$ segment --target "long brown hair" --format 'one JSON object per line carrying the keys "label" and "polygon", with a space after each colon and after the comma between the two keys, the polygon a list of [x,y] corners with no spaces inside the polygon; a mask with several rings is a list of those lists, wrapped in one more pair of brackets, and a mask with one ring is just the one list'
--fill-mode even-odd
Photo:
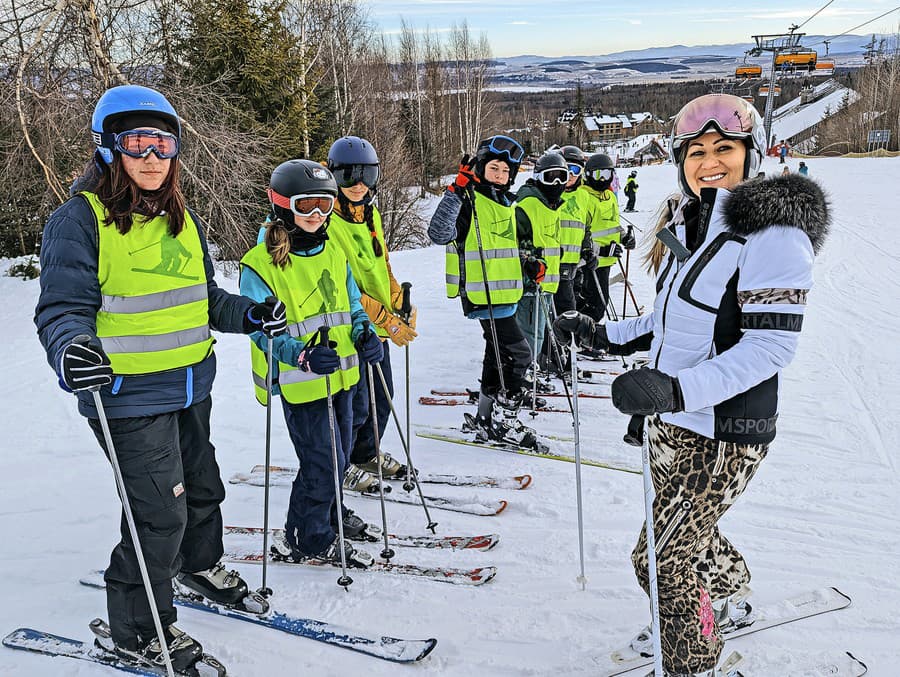
{"label": "long brown hair", "polygon": [[108,217],[105,225],[115,223],[117,230],[123,235],[128,233],[132,226],[132,216],[136,212],[147,218],[154,218],[165,212],[168,219],[168,232],[174,238],[183,230],[185,223],[185,200],[180,188],[180,164],[177,157],[171,160],[168,174],[161,188],[151,196],[144,193],[129,176],[123,167],[120,154],[115,152],[112,165],[104,165],[94,191],[107,211]]}
{"label": "long brown hair", "polygon": [[292,263],[289,255],[291,250],[291,243],[290,236],[281,218],[275,216],[267,222],[264,237],[267,252],[269,253],[273,264],[283,269]]}
{"label": "long brown hair", "polygon": [[656,234],[671,221],[682,198],[681,193],[674,193],[665,200],[656,211],[656,224],[652,231],[647,237],[648,247],[642,261],[647,271],[654,275],[659,271],[668,249],[664,243],[656,238]]}

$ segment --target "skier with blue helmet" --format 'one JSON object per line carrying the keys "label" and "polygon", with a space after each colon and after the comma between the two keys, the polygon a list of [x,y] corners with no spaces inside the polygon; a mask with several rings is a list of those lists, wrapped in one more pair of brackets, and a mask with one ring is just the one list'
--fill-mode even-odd
{"label": "skier with blue helmet", "polygon": [[[118,460],[122,483],[135,519],[122,519],[121,537],[105,570],[110,636],[97,639],[121,661],[144,668],[163,665],[163,652],[155,626],[159,619],[172,665],[179,674],[193,674],[203,647],[174,625],[173,583],[187,593],[251,612],[264,613],[269,605],[235,572],[218,563],[223,553],[221,504],[225,494],[210,437],[211,390],[216,369],[212,332],[279,334],[286,327],[284,304],[274,299],[258,303],[218,288],[205,237],[205,226],[185,202],[180,183],[181,126],[175,109],[161,93],[148,87],[126,85],[108,89],[97,102],[90,127],[97,151],[71,198],[53,212],[44,229],[41,252],[41,291],[35,313],[38,335],[62,388],[77,395],[78,407],[103,449]],[[106,421],[114,448],[108,450],[101,417]],[[146,558],[139,562],[131,526]],[[144,589],[142,568],[149,578],[151,591]],[[92,391],[99,395],[103,410],[96,409]]]}

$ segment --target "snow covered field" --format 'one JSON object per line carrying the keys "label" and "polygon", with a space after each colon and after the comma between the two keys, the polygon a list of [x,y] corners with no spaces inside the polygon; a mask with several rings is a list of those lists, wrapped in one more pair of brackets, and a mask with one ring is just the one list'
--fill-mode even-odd
{"label": "snow covered field", "polygon": [[[900,245],[895,228],[900,159],[811,159],[806,163],[832,196],[833,231],[819,259],[797,359],[785,373],[779,435],[753,483],[720,525],[749,560],[757,604],[821,586],[836,586],[855,600],[851,608],[735,641],[750,668],[764,660],[772,677],[794,674],[808,657],[848,650],[866,662],[873,677],[892,677],[900,672],[898,555],[900,405],[900,264]],[[624,644],[648,619],[648,604],[634,579],[629,556],[644,516],[640,476],[584,467],[587,590],[579,587],[574,465],[414,438],[413,457],[423,471],[471,474],[533,474],[533,487],[520,491],[429,486],[428,494],[506,498],[510,507],[496,518],[432,511],[440,534],[500,533],[501,544],[491,552],[445,552],[397,548],[396,561],[460,566],[497,565],[496,580],[476,589],[358,571],[349,593],[336,586],[337,570],[269,568],[274,606],[280,610],[400,637],[439,639],[434,654],[417,666],[399,666],[296,637],[197,612],[181,611],[179,625],[196,637],[237,676],[366,674],[370,677],[404,674],[460,676],[593,675],[593,660]],[[111,471],[71,397],[59,389],[38,342],[31,319],[39,283],[0,277],[5,390],[0,408],[4,470],[0,479],[0,578],[4,587],[0,636],[21,625],[87,640],[89,619],[105,615],[104,594],[78,585],[78,576],[105,565],[118,533],[119,509]],[[476,323],[463,319],[457,301],[444,298],[441,247],[392,254],[395,275],[412,282],[420,335],[410,349],[412,402],[435,386],[476,386],[483,345]],[[264,461],[265,416],[251,394],[248,341],[239,335],[219,335],[219,374],[214,388],[213,439],[224,479]],[[639,464],[639,451],[620,442],[627,422],[606,400],[581,400],[583,455]],[[0,649],[0,676],[113,675],[107,668]],[[639,167],[638,214],[627,214],[642,228],[657,204],[676,184],[672,166]],[[230,484],[223,508],[226,524],[261,525],[263,490]],[[425,533],[421,508],[388,503],[389,526],[396,532]],[[449,425],[461,422],[463,408],[413,405],[413,424]],[[273,462],[293,465],[295,458],[277,406],[273,413]],[[550,434],[572,434],[565,414],[543,413],[533,423]],[[350,497],[349,504],[371,522],[380,522],[377,502]],[[640,304],[651,305],[652,283],[631,264]],[[403,352],[393,350],[398,409],[403,416]],[[281,524],[289,490],[272,488],[272,521]],[[252,587],[260,584],[260,566],[240,567]],[[237,277],[218,276],[221,286],[236,291]],[[385,448],[401,455],[392,427]],[[769,158],[762,169],[776,174],[781,168]],[[613,293],[621,311],[621,285]]]}

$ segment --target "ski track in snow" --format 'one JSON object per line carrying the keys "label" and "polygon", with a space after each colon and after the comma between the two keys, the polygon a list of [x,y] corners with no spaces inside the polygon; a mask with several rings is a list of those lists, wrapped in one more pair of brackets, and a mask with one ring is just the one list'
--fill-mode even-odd
{"label": "ski track in snow", "polygon": [[[796,361],[784,372],[779,435],[747,492],[722,520],[722,530],[747,556],[758,604],[820,586],[836,586],[855,600],[849,609],[746,638],[734,646],[753,662],[784,665],[777,675],[789,675],[808,656],[848,649],[867,663],[873,677],[893,677],[898,662],[896,609],[900,608],[897,535],[900,366],[899,245],[893,226],[900,159],[810,159],[806,164],[830,195],[834,218],[831,236],[818,260]],[[428,486],[426,494],[507,499],[510,507],[498,517],[482,517],[432,510],[440,534],[500,533],[502,543],[489,552],[397,548],[395,561],[462,567],[494,564],[500,570],[494,582],[475,588],[358,571],[348,594],[335,585],[339,570],[270,568],[268,578],[278,610],[401,637],[439,639],[433,655],[411,670],[427,675],[494,676],[592,675],[593,660],[623,645],[648,619],[648,605],[631,572],[630,553],[644,517],[640,477],[591,467],[583,467],[587,590],[580,590],[573,465],[412,437],[413,460],[425,471],[465,474],[533,474],[535,483],[525,491]],[[0,277],[0,291],[15,302],[0,309],[7,359],[6,387],[1,414],[5,470],[0,481],[0,575],[6,586],[0,634],[24,625],[87,640],[89,619],[105,615],[104,594],[78,585],[79,575],[106,565],[118,532],[119,512],[111,471],[72,398],[59,389],[35,335],[32,318],[39,282]],[[477,323],[463,319],[457,301],[444,298],[442,247],[393,253],[392,264],[399,281],[411,280],[420,336],[410,348],[412,423],[439,426],[458,425],[467,407],[428,407],[415,402],[434,387],[476,387],[484,345]],[[404,668],[322,644],[183,609],[178,623],[228,666],[230,675],[299,674],[321,676],[364,670],[368,676],[395,675]],[[250,392],[248,340],[238,335],[217,335],[218,375],[213,394],[213,440],[224,479],[264,461],[265,414]],[[605,400],[580,400],[584,456],[639,464],[639,452],[620,441],[628,421]],[[108,668],[0,649],[0,675],[109,675]],[[641,167],[640,213],[626,215],[642,229],[652,221],[656,204],[676,186],[673,167]],[[262,489],[226,484],[225,523],[262,524]],[[405,533],[425,533],[422,508],[388,503],[389,529]],[[273,413],[272,463],[296,465],[278,406]],[[572,435],[570,420],[559,414],[540,414],[526,423],[553,435]],[[652,306],[652,280],[641,272],[636,255],[630,269],[639,304]],[[392,347],[397,412],[404,417],[404,352]],[[272,524],[281,527],[290,490],[276,486],[271,493]],[[377,502],[351,498],[350,505],[371,522],[381,522]],[[245,564],[240,569],[252,586],[259,586],[261,567]],[[393,422],[383,448],[402,457]],[[238,279],[219,272],[219,285],[235,292]],[[612,294],[621,313],[622,286],[615,285]],[[777,162],[767,158],[762,169],[778,173]],[[613,365],[582,362],[587,370]]]}

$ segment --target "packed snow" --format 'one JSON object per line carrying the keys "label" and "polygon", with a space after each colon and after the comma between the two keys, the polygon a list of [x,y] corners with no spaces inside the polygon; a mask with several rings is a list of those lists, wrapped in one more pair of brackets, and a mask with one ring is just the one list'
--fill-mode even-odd
{"label": "packed snow", "polygon": [[[892,677],[898,673],[898,517],[900,510],[898,397],[900,393],[899,242],[893,227],[900,159],[808,159],[810,174],[830,193],[833,231],[818,259],[797,358],[784,373],[779,434],[757,476],[719,525],[749,560],[756,605],[815,588],[834,585],[854,599],[850,608],[734,641],[750,668],[772,677],[796,674],[810,658],[850,651],[867,663],[873,677]],[[395,561],[462,567],[496,565],[497,579],[477,588],[357,571],[349,593],[337,586],[338,569],[268,568],[277,610],[398,637],[438,639],[434,653],[415,667],[403,667],[316,642],[194,611],[179,610],[179,625],[197,638],[237,676],[364,674],[371,677],[404,673],[449,676],[596,675],[596,662],[627,642],[648,620],[648,601],[634,579],[629,556],[644,517],[641,476],[584,466],[586,590],[575,581],[579,572],[574,465],[413,437],[412,458],[423,471],[461,474],[534,475],[533,486],[523,491],[426,486],[428,494],[507,499],[510,507],[496,518],[432,510],[440,534],[501,534],[500,546],[489,552],[398,549]],[[58,386],[35,334],[32,315],[40,284],[0,276],[6,390],[0,410],[6,467],[0,480],[0,577],[5,589],[0,635],[22,626],[89,640],[88,620],[105,614],[104,593],[78,585],[78,577],[105,565],[118,536],[119,507],[111,470],[76,405]],[[411,281],[420,335],[409,350],[413,425],[449,426],[460,423],[464,407],[419,406],[415,401],[435,386],[476,387],[484,345],[476,323],[462,318],[458,301],[445,299],[441,247],[392,254],[396,278]],[[218,335],[212,430],[223,479],[264,462],[265,410],[252,398],[247,338],[236,335]],[[621,442],[627,421],[604,399],[580,401],[583,455],[639,466],[639,451]],[[0,674],[36,677],[115,674],[101,666],[0,649]],[[676,185],[672,165],[639,168],[638,213],[628,215],[646,234],[655,207]],[[226,525],[262,525],[263,491],[257,487],[228,484],[223,510]],[[404,533],[426,533],[421,508],[388,503],[389,529]],[[293,466],[295,457],[278,406],[273,410],[273,463]],[[557,435],[572,435],[571,418],[564,414],[542,413],[532,423],[538,430]],[[632,255],[630,270],[640,306],[651,306],[653,285]],[[404,416],[404,353],[393,349],[397,410]],[[289,489],[273,487],[270,510],[275,527],[283,521]],[[349,505],[370,522],[380,523],[378,502],[349,497]],[[261,567],[244,563],[239,569],[253,587],[260,585]],[[392,424],[384,448],[403,456]],[[218,284],[235,292],[237,277],[219,273]],[[621,313],[623,288],[616,284],[612,295]],[[764,171],[781,172],[776,160],[765,159]]]}

